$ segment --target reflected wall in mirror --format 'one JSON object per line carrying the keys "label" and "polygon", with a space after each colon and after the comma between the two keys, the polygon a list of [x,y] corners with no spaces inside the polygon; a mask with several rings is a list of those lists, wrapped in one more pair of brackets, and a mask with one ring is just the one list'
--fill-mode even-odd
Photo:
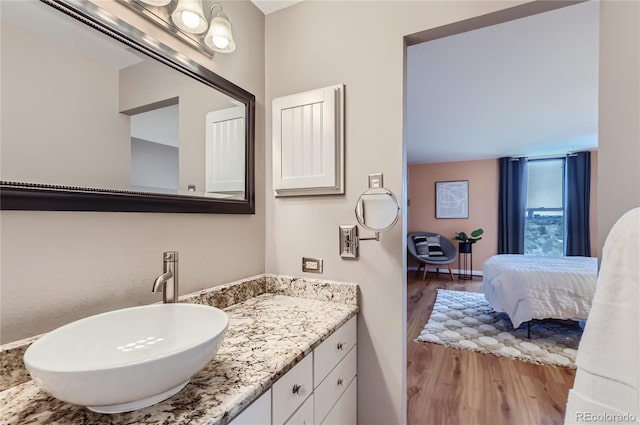
{"label": "reflected wall in mirror", "polygon": [[[2,36],[2,148],[1,171],[3,209],[205,212],[253,213],[253,178],[254,96],[131,27],[88,2],[73,2],[73,8],[60,0],[1,2]],[[77,15],[79,5],[87,8],[90,19]]]}
{"label": "reflected wall in mirror", "polygon": [[363,227],[369,230],[378,232],[388,230],[398,221],[400,213],[400,208],[397,199],[393,193],[387,189],[379,187],[377,188],[371,188],[365,191],[360,197],[356,205],[355,212],[357,220]]}

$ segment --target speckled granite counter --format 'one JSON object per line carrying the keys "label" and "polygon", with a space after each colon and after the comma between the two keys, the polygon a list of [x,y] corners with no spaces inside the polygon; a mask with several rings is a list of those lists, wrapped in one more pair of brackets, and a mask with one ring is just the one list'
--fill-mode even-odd
{"label": "speckled granite counter", "polygon": [[[161,403],[137,411],[114,415],[97,414],[84,408],[63,402],[49,396],[31,381],[15,384],[0,393],[0,424],[22,424],[35,423],[60,424],[225,424],[254,400],[329,335],[357,313],[357,285],[324,281],[265,275],[218,287],[180,298],[184,302],[193,302],[219,306],[229,315],[229,326],[223,343],[215,359],[196,375],[182,391]],[[18,365],[8,366],[11,356],[3,352],[3,374],[10,372],[14,378],[20,374]],[[11,353],[24,353],[24,348],[13,346]]]}

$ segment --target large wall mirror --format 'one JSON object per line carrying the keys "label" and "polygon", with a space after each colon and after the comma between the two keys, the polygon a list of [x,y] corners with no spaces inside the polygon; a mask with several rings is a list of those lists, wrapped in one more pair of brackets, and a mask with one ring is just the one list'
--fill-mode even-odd
{"label": "large wall mirror", "polygon": [[87,1],[63,0],[1,1],[1,97],[1,208],[11,210],[125,211],[152,212],[254,213],[254,132],[255,97],[251,94]]}

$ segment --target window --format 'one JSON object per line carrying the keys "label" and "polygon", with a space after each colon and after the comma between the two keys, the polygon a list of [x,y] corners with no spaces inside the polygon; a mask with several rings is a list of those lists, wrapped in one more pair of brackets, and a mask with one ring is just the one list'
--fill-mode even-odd
{"label": "window", "polygon": [[527,206],[525,216],[525,254],[552,256],[563,256],[564,250],[564,159],[546,159],[542,160],[532,160],[528,162]]}

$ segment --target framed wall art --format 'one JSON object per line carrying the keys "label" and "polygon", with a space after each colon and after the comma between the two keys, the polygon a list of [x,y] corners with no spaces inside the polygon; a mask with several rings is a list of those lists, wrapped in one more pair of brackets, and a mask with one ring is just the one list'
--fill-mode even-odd
{"label": "framed wall art", "polygon": [[469,188],[469,183],[467,179],[462,181],[447,181],[435,183],[436,205],[436,209],[435,214],[437,219],[465,219],[469,217],[469,202],[468,198]]}

